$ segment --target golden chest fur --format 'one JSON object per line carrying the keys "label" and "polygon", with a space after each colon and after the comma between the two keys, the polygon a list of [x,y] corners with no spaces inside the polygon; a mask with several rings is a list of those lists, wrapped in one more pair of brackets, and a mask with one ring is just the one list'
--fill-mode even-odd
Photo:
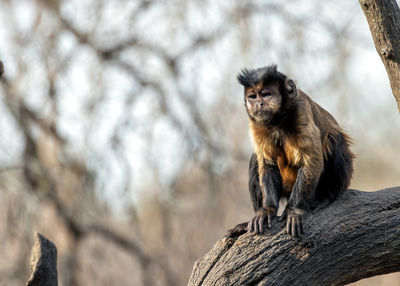
{"label": "golden chest fur", "polygon": [[255,154],[256,152],[259,168],[259,173],[263,174],[266,163],[272,163],[278,166],[282,179],[282,184],[283,192],[287,194],[291,192],[292,188],[296,181],[298,170],[302,164],[303,157],[302,159],[301,153],[297,146],[296,138],[292,138],[279,133],[278,130],[271,131],[263,126],[260,126],[250,122],[250,136],[253,146]]}

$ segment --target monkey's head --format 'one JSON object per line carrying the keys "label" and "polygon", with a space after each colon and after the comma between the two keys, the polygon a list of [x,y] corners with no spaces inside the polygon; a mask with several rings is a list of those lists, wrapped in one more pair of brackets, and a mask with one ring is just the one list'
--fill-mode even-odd
{"label": "monkey's head", "polygon": [[269,123],[274,117],[285,111],[297,95],[297,88],[293,80],[289,79],[282,73],[277,70],[277,65],[270,65],[270,66],[254,69],[243,69],[241,73],[237,76],[239,83],[244,86],[244,98],[246,110],[250,119],[259,122]]}

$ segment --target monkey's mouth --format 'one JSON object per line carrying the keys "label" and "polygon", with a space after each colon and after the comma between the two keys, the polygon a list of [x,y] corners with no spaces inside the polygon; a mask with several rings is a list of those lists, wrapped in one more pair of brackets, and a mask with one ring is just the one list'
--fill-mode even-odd
{"label": "monkey's mouth", "polygon": [[256,120],[261,121],[269,119],[271,115],[271,113],[266,110],[260,109],[258,109],[253,111],[253,116]]}

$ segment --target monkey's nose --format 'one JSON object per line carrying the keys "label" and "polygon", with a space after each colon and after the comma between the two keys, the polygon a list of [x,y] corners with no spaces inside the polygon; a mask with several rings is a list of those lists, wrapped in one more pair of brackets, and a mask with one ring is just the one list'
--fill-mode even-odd
{"label": "monkey's nose", "polygon": [[265,103],[261,102],[259,104],[260,107],[264,107]]}

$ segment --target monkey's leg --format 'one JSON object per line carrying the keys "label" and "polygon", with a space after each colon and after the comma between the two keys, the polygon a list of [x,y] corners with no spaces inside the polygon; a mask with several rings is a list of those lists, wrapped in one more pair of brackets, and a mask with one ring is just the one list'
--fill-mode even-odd
{"label": "monkey's leg", "polygon": [[261,183],[262,201],[262,207],[259,209],[257,211],[254,218],[249,222],[248,226],[248,230],[252,232],[258,233],[262,233],[264,230],[264,223],[266,219],[267,221],[268,227],[271,228],[271,218],[275,215],[278,208],[280,193],[281,188],[282,190],[282,179],[278,167],[274,164],[269,164],[264,167],[262,177]]}

